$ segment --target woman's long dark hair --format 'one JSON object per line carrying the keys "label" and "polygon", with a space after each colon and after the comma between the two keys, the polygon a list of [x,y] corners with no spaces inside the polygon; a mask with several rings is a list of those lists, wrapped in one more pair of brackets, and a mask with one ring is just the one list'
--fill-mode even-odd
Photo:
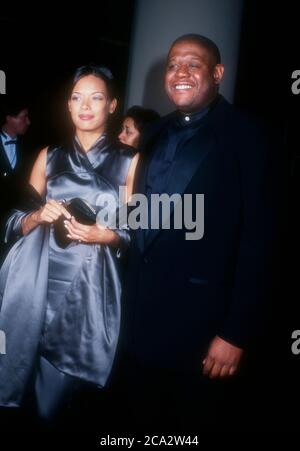
{"label": "woman's long dark hair", "polygon": [[91,64],[85,65],[76,69],[73,75],[72,80],[71,91],[80,79],[86,76],[92,75],[104,81],[107,89],[110,101],[116,98],[116,89],[113,76],[111,70],[105,66]]}

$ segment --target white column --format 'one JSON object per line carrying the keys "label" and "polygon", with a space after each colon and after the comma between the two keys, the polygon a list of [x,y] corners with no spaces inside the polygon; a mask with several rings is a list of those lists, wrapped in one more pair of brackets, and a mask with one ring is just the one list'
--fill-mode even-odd
{"label": "white column", "polygon": [[225,73],[220,92],[231,102],[233,98],[238,56],[243,0],[137,0],[132,38],[126,101],[126,109],[134,104],[156,109],[161,114],[166,114],[173,109],[164,92],[163,85],[163,75],[166,56],[172,42],[182,34],[191,33],[196,33],[204,35],[213,40],[220,49],[222,61],[225,65]]}

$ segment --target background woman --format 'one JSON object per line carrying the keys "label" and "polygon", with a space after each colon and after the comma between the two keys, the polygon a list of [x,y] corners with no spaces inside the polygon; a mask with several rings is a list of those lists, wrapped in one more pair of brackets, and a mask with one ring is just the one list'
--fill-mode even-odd
{"label": "background woman", "polygon": [[119,135],[119,140],[124,144],[129,145],[137,149],[139,148],[140,140],[142,135],[147,127],[161,117],[159,115],[156,111],[150,109],[146,109],[140,106],[131,106],[126,113],[123,120],[121,133]]}

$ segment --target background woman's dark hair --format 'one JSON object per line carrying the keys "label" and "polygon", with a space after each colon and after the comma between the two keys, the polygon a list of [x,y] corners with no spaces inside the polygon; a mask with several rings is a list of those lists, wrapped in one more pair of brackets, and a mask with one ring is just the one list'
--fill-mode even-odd
{"label": "background woman's dark hair", "polygon": [[160,116],[155,110],[149,109],[144,108],[140,106],[134,105],[128,109],[124,117],[128,117],[132,118],[134,122],[136,127],[141,134],[144,130],[150,123],[154,122],[160,118]]}
{"label": "background woman's dark hair", "polygon": [[102,66],[93,64],[89,64],[80,67],[76,69],[72,78],[72,84],[71,88],[73,89],[77,82],[82,78],[89,75],[93,75],[99,78],[105,82],[108,91],[109,99],[113,99],[117,97],[116,90],[115,81],[114,83],[114,78],[110,69],[105,66]]}

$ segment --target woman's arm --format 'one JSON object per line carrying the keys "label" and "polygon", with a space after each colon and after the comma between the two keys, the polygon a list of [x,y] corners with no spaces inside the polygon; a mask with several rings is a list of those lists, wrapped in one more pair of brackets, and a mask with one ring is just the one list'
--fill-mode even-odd
{"label": "woman's arm", "polygon": [[141,154],[137,153],[132,160],[128,173],[126,180],[126,196],[125,203],[129,202],[133,193],[134,184],[136,168],[139,160],[140,155]]}
{"label": "woman's arm", "polygon": [[[40,224],[50,224],[54,222],[63,214],[68,220],[72,217],[63,206],[58,202],[54,200],[49,200],[43,207],[27,215],[22,219],[21,226],[23,235],[26,235]],[[40,152],[34,164],[29,180],[29,182],[42,197],[45,194],[46,186],[46,170],[47,148],[43,148]]]}
{"label": "woman's arm", "polygon": [[29,182],[42,197],[45,194],[46,186],[46,172],[47,152],[48,148],[46,147],[41,150],[33,166],[29,180]]}

